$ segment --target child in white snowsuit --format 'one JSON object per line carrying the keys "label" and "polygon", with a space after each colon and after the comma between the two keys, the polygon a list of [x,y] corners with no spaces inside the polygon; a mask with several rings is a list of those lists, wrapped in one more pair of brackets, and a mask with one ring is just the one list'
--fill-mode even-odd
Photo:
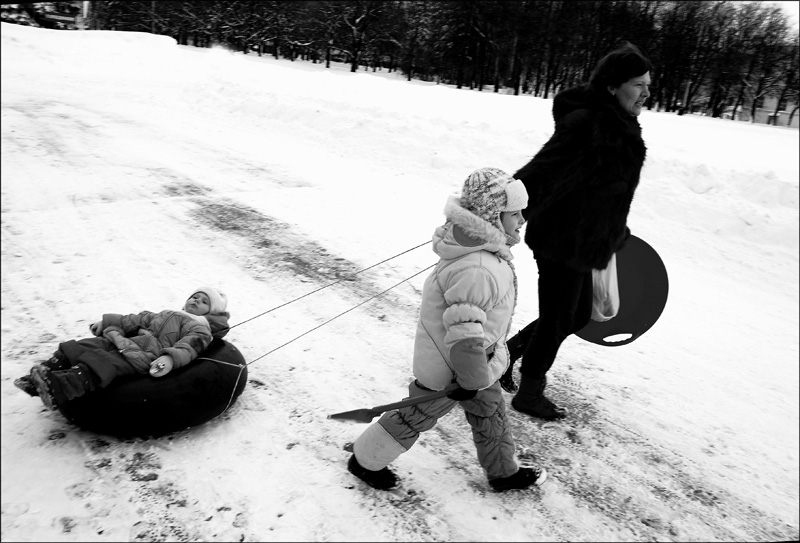
{"label": "child in white snowsuit", "polygon": [[517,285],[510,247],[520,241],[519,231],[525,221],[520,211],[528,205],[524,184],[496,168],[483,168],[472,173],[464,183],[460,197],[450,196],[444,210],[447,221],[433,234],[433,250],[441,258],[424,284],[414,349],[413,370],[415,379],[409,386],[410,398],[443,389],[455,381],[460,387],[442,398],[385,413],[356,439],[348,470],[374,488],[389,489],[397,485],[397,477],[387,466],[414,445],[420,433],[431,429],[439,419],[460,403],[472,428],[478,459],[493,489],[499,491],[525,488],[543,483],[546,476],[545,469],[519,466],[515,456],[515,443],[507,420],[505,403],[498,380],[510,363],[505,343],[517,299]]}
{"label": "child in white snowsuit", "polygon": [[38,395],[49,409],[57,409],[64,403],[99,388],[105,388],[115,379],[120,376],[150,373],[154,377],[163,377],[173,369],[187,365],[206,349],[215,336],[220,338],[227,334],[229,314],[226,310],[227,300],[226,295],[213,287],[200,287],[188,298],[181,311],[167,310],[156,313],[145,311],[135,314],[104,314],[102,319],[90,325],[90,330],[96,337],[64,342],[48,361],[34,366],[29,374],[16,380],[14,384],[34,397]]}

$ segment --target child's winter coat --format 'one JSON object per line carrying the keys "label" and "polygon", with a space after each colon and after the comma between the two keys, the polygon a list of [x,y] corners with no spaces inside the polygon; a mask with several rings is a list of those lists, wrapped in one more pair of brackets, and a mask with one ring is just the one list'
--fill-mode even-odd
{"label": "child's winter coat", "polygon": [[[441,259],[424,284],[422,302],[416,335],[413,366],[414,376],[423,386],[435,390],[441,390],[455,379],[462,388],[476,390],[487,388],[500,378],[508,366],[509,358],[505,342],[517,300],[517,284],[510,251],[504,233],[462,207],[458,197],[450,196],[445,208],[446,224],[436,229],[433,238],[433,249]],[[454,229],[459,229],[475,241],[464,243],[463,236],[454,235]]]}
{"label": "child's winter coat", "polygon": [[139,370],[146,373],[149,369],[152,361],[162,355],[171,355],[175,369],[184,366],[196,358],[210,344],[214,337],[221,338],[227,334],[229,313],[223,312],[197,316],[179,310],[165,310],[157,313],[143,311],[137,314],[104,314],[102,321],[103,336],[112,341],[129,362]]}

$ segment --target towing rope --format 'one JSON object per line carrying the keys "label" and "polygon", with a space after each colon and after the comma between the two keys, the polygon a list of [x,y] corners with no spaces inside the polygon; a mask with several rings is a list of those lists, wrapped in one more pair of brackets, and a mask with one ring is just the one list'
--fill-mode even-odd
{"label": "towing rope", "polygon": [[[262,355],[247,363],[248,366],[308,334],[380,296],[426,271],[434,267],[435,263],[419,271],[384,290],[372,296],[352,307],[338,314],[315,327],[308,330]],[[280,308],[284,307],[325,289],[343,282],[348,278],[343,278],[339,279],[272,308],[264,312],[227,328],[229,330],[256,319]],[[350,278],[366,271],[396,258],[432,242],[429,240],[360,270],[354,273]]]}

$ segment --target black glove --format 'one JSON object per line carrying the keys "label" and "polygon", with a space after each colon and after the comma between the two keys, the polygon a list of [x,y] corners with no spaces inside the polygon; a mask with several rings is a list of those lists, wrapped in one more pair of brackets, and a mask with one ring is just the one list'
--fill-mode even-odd
{"label": "black glove", "polygon": [[463,401],[473,399],[476,395],[478,391],[476,390],[469,390],[460,387],[452,391],[447,394],[448,398],[458,401]]}

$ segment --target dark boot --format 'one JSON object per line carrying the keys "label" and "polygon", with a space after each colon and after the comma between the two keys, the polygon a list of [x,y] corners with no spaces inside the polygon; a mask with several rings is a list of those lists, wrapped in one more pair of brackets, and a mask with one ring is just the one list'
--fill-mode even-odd
{"label": "dark boot", "polygon": [[511,393],[517,392],[519,388],[513,377],[513,368],[516,361],[522,357],[526,349],[535,328],[536,321],[533,322],[506,341],[509,354],[509,366],[499,381],[504,391]]}
{"label": "dark boot", "polygon": [[47,360],[41,363],[52,371],[59,371],[69,369],[71,365],[64,354],[60,351],[55,351],[51,357]]}
{"label": "dark boot", "polygon": [[528,336],[521,332],[510,338],[506,343],[509,353],[510,366],[512,366],[516,361],[522,357],[527,347]]}
{"label": "dark boot", "polygon": [[518,387],[514,380],[513,375],[513,367],[514,363],[513,360],[509,364],[509,366],[506,371],[499,380],[502,389],[510,393],[514,393],[518,391]]}
{"label": "dark boot", "polygon": [[395,474],[386,467],[380,470],[368,470],[359,464],[354,454],[352,454],[348,462],[348,470],[357,477],[372,487],[381,490],[388,490],[397,486],[397,478]]}
{"label": "dark boot", "polygon": [[21,390],[30,396],[35,397],[39,395],[37,390],[36,385],[31,375],[27,374],[20,377],[14,380],[14,385]]}
{"label": "dark boot", "polygon": [[510,356],[510,360],[512,364],[522,357],[534,334],[538,325],[538,319],[526,325],[526,326],[506,341]]}
{"label": "dark boot", "polygon": [[[56,351],[50,359],[39,364],[53,371],[69,369],[70,365],[65,356],[60,351]],[[35,383],[30,372],[28,374],[14,380],[14,385],[24,392],[33,397],[39,396]]]}
{"label": "dark boot", "polygon": [[53,371],[43,365],[36,366],[30,371],[37,388],[39,395],[46,407],[52,410],[57,410],[66,402],[72,400],[96,389],[99,383],[99,379],[94,374],[85,364],[80,363],[65,370]]}
{"label": "dark boot", "polygon": [[520,467],[516,473],[511,476],[489,480],[490,485],[495,491],[500,492],[515,489],[525,489],[533,485],[540,486],[544,483],[547,477],[547,473],[544,468],[526,467]]}
{"label": "dark boot", "polygon": [[564,418],[567,414],[567,410],[556,405],[544,395],[544,389],[546,386],[546,377],[537,378],[527,377],[522,374],[521,383],[519,390],[511,402],[512,407],[516,410],[531,416],[547,420],[554,420]]}

